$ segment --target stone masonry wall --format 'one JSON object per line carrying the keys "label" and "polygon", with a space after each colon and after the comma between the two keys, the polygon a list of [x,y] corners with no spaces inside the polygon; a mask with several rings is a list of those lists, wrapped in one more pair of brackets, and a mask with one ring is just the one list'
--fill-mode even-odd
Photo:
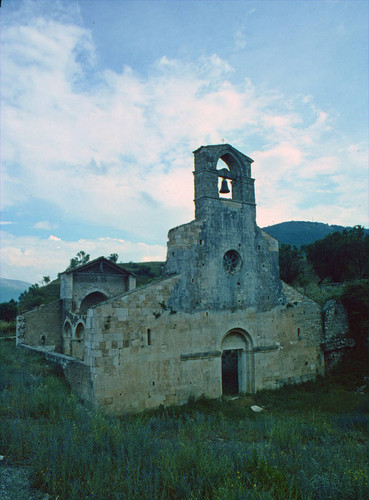
{"label": "stone masonry wall", "polygon": [[168,306],[171,293],[180,277],[175,276],[129,293],[119,298],[96,306],[90,310],[87,319],[85,360],[91,368],[96,402],[113,412],[139,411],[148,408],[171,404],[181,404],[187,401],[190,395],[199,396],[203,393],[212,398],[219,397],[222,392],[221,369],[221,352],[224,339],[228,333],[235,331],[247,334],[252,340],[253,345],[248,362],[254,367],[248,368],[254,389],[275,388],[285,383],[298,382],[312,379],[324,370],[324,361],[316,342],[320,332],[320,309],[317,304],[301,296],[297,297],[296,304],[286,304],[261,313],[254,308],[233,311],[199,311],[193,314],[173,310]]}
{"label": "stone masonry wall", "polygon": [[349,328],[347,313],[342,304],[338,301],[331,299],[322,307],[323,337],[322,341],[325,359],[326,368],[329,370],[336,366],[341,359],[346,350],[352,348],[354,344],[353,340],[349,338],[348,334]]}
{"label": "stone masonry wall", "polygon": [[[268,310],[280,303],[281,293],[281,283],[279,279],[278,258],[278,243],[257,227],[249,217],[248,209],[233,203],[229,206],[218,200],[209,219],[201,219],[173,229],[169,233],[167,259],[165,267],[165,274],[180,273],[181,277],[171,298],[171,305],[176,309],[188,312],[209,309],[228,309],[233,310],[241,308],[256,307],[260,310]],[[233,274],[227,274],[223,265],[223,257],[227,251],[236,251],[240,257],[240,269]]]}
{"label": "stone masonry wall", "polygon": [[74,277],[73,290],[73,301],[75,310],[78,310],[84,298],[91,293],[98,291],[104,294],[109,298],[122,294],[129,290],[129,277],[121,275],[109,275],[89,273],[88,274],[82,273],[76,273]]}
{"label": "stone masonry wall", "polygon": [[61,352],[62,348],[62,335],[61,331],[62,317],[62,301],[58,300],[47,304],[42,305],[17,317],[17,344],[26,344],[32,346],[42,346],[47,347],[51,350],[55,350]]}

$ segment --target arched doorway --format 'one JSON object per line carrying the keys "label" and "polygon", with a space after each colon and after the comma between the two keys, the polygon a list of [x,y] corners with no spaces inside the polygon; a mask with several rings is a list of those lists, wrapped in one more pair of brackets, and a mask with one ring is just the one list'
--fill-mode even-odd
{"label": "arched doorway", "polygon": [[96,291],[96,292],[91,293],[84,298],[81,303],[80,308],[80,314],[85,315],[87,314],[87,310],[93,306],[98,304],[106,300],[107,300],[107,296],[104,294],[100,292]]}
{"label": "arched doorway", "polygon": [[250,393],[254,392],[255,383],[254,370],[253,345],[252,340],[249,334],[243,330],[239,329],[228,331],[222,342],[221,351],[222,349],[222,394],[226,395],[244,393]]}

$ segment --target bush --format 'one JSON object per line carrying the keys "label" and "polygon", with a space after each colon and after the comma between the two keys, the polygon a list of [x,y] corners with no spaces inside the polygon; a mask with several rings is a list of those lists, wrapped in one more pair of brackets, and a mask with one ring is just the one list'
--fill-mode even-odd
{"label": "bush", "polygon": [[15,302],[13,298],[8,302],[4,302],[0,303],[0,316],[1,320],[7,322],[7,323],[15,321],[17,314],[17,305],[16,300]]}
{"label": "bush", "polygon": [[16,321],[12,321],[8,322],[4,321],[0,321],[0,336],[14,336],[16,333]]}

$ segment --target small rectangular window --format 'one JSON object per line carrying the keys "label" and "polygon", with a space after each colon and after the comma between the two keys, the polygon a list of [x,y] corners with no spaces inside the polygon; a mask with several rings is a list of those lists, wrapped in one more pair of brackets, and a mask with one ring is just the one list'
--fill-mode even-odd
{"label": "small rectangular window", "polygon": [[147,345],[149,345],[150,347],[152,339],[151,338],[151,330],[149,329],[147,329]]}
{"label": "small rectangular window", "polygon": [[301,331],[299,327],[297,330],[298,339],[300,340],[301,338]]}

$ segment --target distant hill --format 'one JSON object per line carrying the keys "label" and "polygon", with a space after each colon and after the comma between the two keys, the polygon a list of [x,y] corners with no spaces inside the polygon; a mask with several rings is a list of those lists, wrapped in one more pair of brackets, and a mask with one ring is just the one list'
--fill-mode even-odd
{"label": "distant hill", "polygon": [[2,278],[0,278],[0,302],[7,302],[12,299],[17,300],[20,294],[30,287],[31,283],[26,282],[22,281]]}
{"label": "distant hill", "polygon": [[349,229],[351,228],[337,225],[330,225],[317,222],[295,221],[289,221],[262,228],[267,233],[278,240],[280,244],[284,243],[297,246],[298,247],[312,243],[317,240],[321,239],[330,234],[338,231],[341,232],[345,229]]}
{"label": "distant hill", "polygon": [[136,286],[138,287],[148,283],[154,279],[160,277],[162,267],[165,262],[159,261],[152,261],[148,262],[142,262],[136,263],[132,262],[124,263],[119,263],[120,266],[136,275]]}

